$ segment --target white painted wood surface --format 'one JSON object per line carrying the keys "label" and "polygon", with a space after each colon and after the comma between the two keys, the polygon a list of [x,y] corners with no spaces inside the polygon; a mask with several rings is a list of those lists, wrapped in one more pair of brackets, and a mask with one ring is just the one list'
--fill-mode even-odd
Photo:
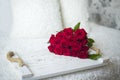
{"label": "white painted wood surface", "polygon": [[[25,64],[25,62],[20,57],[18,54],[15,53],[14,52],[12,53],[12,52],[8,52],[6,57],[7,57],[7,59],[9,61],[9,63],[11,63],[12,66],[13,66],[13,68],[16,68],[16,70],[18,70],[20,74],[21,73],[22,74],[22,78],[27,78],[33,76],[33,74],[29,67],[28,67],[28,65]],[[13,61],[10,61],[14,59],[18,59]],[[12,57],[11,55],[13,55]],[[23,63],[21,64],[21,62]],[[20,60],[18,61],[18,60]],[[21,60],[22,60],[22,61]]]}
{"label": "white painted wood surface", "polygon": [[34,69],[33,73],[34,71],[34,76],[30,78],[23,78],[23,80],[33,80],[47,78],[51,77],[65,74],[74,72],[79,71],[90,69],[102,66],[107,64],[109,61],[108,59],[103,59],[103,58],[99,60],[95,61],[87,59],[82,60],[84,59],[79,59],[75,58],[77,59],[73,58],[75,59],[69,58],[62,60],[56,63],[56,61],[52,61],[52,62],[50,61],[47,63],[43,65],[36,66],[36,70],[34,67]]}

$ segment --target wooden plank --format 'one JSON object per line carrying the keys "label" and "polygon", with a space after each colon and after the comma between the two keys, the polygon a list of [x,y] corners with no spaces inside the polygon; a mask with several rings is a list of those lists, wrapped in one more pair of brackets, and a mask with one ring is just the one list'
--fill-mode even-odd
{"label": "wooden plank", "polygon": [[[9,62],[9,64],[10,62],[14,70],[16,70],[17,73],[23,75],[22,76],[22,78],[28,78],[32,76],[33,76],[33,74],[29,67],[27,67],[29,66],[25,64],[23,60],[18,56],[20,55],[13,53],[15,52],[9,51],[7,54],[7,59]],[[17,72],[17,71],[18,71],[19,72]]]}
{"label": "wooden plank", "polygon": [[67,64],[66,62],[61,63],[61,61],[59,64],[59,62],[56,64],[49,64],[49,63],[44,65],[40,65],[33,68],[34,76],[30,78],[23,78],[23,80],[34,80],[47,78],[60,75],[66,74],[78,71],[81,71],[94,68],[102,66],[108,64],[109,60],[110,59],[105,58],[107,59],[103,58],[100,58],[100,59],[96,61],[88,59],[82,60],[83,59],[78,60],[80,61],[76,63],[72,63],[75,61],[72,62],[70,59],[70,62],[69,60]]}

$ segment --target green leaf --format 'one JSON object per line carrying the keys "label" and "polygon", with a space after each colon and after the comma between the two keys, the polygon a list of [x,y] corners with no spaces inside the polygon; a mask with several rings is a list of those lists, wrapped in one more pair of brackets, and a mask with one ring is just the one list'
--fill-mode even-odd
{"label": "green leaf", "polygon": [[74,30],[75,32],[78,28],[79,30],[80,24],[80,22],[78,23],[74,26]]}
{"label": "green leaf", "polygon": [[88,38],[88,44],[87,42],[88,47],[92,47],[94,42],[95,42],[92,38]]}
{"label": "green leaf", "polygon": [[89,54],[89,58],[93,60],[96,60],[101,57],[101,54]]}

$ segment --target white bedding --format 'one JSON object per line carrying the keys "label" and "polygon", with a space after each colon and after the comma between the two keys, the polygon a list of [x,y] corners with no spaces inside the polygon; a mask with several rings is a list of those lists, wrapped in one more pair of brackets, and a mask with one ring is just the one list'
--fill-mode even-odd
{"label": "white bedding", "polygon": [[[92,26],[91,24],[92,27],[91,30],[89,34],[90,37],[94,38],[96,42],[95,45],[100,48],[103,53],[103,57],[110,57],[110,61],[113,62],[108,65],[102,67],[89,70],[86,70],[81,72],[77,72],[65,75],[55,77],[46,79],[49,80],[120,80],[120,47],[119,48],[120,42],[120,31],[115,30],[111,29],[110,29],[96,25]],[[32,57],[28,56],[28,58],[26,59],[24,59],[26,63],[33,65],[35,65],[36,64],[32,64],[32,60],[39,60],[36,58],[34,58],[35,54],[37,56],[40,52],[45,51],[42,49],[47,47],[41,45],[48,40],[45,41],[45,39],[41,39],[25,38],[17,38],[11,39],[0,37],[0,71],[0,80],[19,80],[21,79],[20,75],[14,74],[9,67],[9,65],[7,65],[7,62],[5,57],[5,53],[6,53],[10,50],[12,50],[18,53],[20,53],[20,55],[26,54],[27,55],[31,54]],[[42,54],[42,56],[45,56],[45,54]],[[30,62],[28,61],[31,60]]]}
{"label": "white bedding", "polygon": [[[42,46],[42,44],[46,43],[45,39],[40,39],[41,37],[43,38],[43,36],[48,38],[49,34],[50,34],[55,31],[60,30],[62,27],[61,17],[59,5],[59,1],[57,0],[33,0],[11,0],[12,6],[12,12],[8,9],[6,8],[10,8],[10,3],[8,6],[9,1],[6,0],[5,4],[1,4],[2,8],[0,10],[2,9],[2,13],[0,16],[2,15],[1,19],[3,25],[0,26],[0,80],[21,80],[21,75],[18,75],[11,71],[12,70],[6,59],[5,54],[10,50],[14,51],[18,53],[24,58],[24,54],[28,56],[25,60],[26,63],[30,65],[36,65],[31,63],[39,59],[32,57],[32,58],[28,55],[34,56],[38,56],[40,52],[44,51],[45,46]],[[89,34],[90,37],[94,38],[96,42],[95,45],[96,46],[101,49],[103,53],[103,57],[109,57],[112,63],[108,65],[102,67],[84,71],[80,72],[77,72],[65,75],[64,75],[46,79],[49,80],[120,80],[120,45],[120,31],[103,27],[93,24],[89,25],[85,27],[90,27],[91,25],[90,31],[89,28],[88,28]],[[80,19],[79,16],[82,17],[78,14],[72,12],[72,14],[63,12],[63,17],[65,17],[66,19],[63,18],[65,23],[66,27],[68,27],[68,25],[72,25],[76,24],[76,21]],[[63,7],[68,7],[62,9],[66,11],[71,12],[71,9],[73,10],[75,9],[73,8],[68,8],[72,5],[67,3],[66,1],[63,5],[62,3]],[[80,4],[76,5],[74,4],[72,0],[69,1],[74,5],[78,7],[75,10],[77,10],[79,5]],[[46,32],[43,31],[44,27],[46,29],[47,25],[50,28],[46,30]],[[87,15],[85,19],[83,16],[83,22],[86,23]],[[70,24],[74,18],[77,19],[73,22],[75,23]],[[44,56],[47,55],[43,53],[41,53],[43,57]],[[13,16],[13,23],[15,24],[11,25]],[[0,3],[3,3],[5,0],[0,0],[0,1],[4,1]],[[85,15],[84,12],[81,15]],[[12,15],[12,17],[8,17],[10,15]],[[40,35],[42,31],[43,35]],[[66,4],[69,5],[70,6],[66,6]],[[8,16],[6,17],[4,19],[4,16]],[[4,37],[4,36],[8,36],[8,37]],[[7,38],[9,37],[13,37],[11,38]],[[45,33],[50,32],[47,34]],[[44,7],[45,11],[43,9]],[[49,17],[49,18],[46,17],[50,16]],[[67,20],[69,21],[65,21],[65,20]],[[38,31],[41,30],[41,32]],[[80,5],[83,6],[85,5]],[[41,27],[38,26],[43,26]],[[38,28],[43,28],[41,29]]]}
{"label": "white bedding", "polygon": [[62,13],[63,23],[64,27],[72,27],[72,29],[75,25],[76,24],[79,22],[81,23],[81,27],[87,29],[85,30],[89,31],[89,27],[88,20],[89,16],[88,9],[88,0],[60,0],[61,8],[61,15]]}
{"label": "white bedding", "polygon": [[[57,0],[0,0],[0,37],[17,37],[24,37],[41,38],[45,37],[44,38],[48,37],[51,33],[55,33],[57,31],[62,29],[61,13],[60,10],[59,1]],[[45,34],[47,35],[44,35]]]}

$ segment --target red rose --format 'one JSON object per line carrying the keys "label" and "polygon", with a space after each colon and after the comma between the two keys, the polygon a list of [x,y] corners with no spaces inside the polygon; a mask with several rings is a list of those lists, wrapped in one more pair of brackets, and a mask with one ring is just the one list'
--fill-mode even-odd
{"label": "red rose", "polygon": [[85,52],[89,50],[89,47],[87,46],[83,46],[82,49],[82,51],[86,51]]}
{"label": "red rose", "polygon": [[54,47],[51,45],[49,45],[48,48],[50,52],[54,52]]}
{"label": "red rose", "polygon": [[76,43],[76,37],[73,35],[69,35],[71,36],[67,36],[67,38],[66,38],[68,42],[72,42],[75,41]]}
{"label": "red rose", "polygon": [[60,55],[62,55],[62,50],[60,45],[56,45],[54,49],[54,53]]}
{"label": "red rose", "polygon": [[56,36],[56,37],[61,39],[64,38],[63,33],[64,35],[63,31],[61,31],[57,33]]}
{"label": "red rose", "polygon": [[80,48],[78,47],[72,47],[72,51],[75,52],[76,52],[80,51]]}
{"label": "red rose", "polygon": [[61,39],[57,37],[56,37],[54,41],[54,44],[60,44]]}
{"label": "red rose", "polygon": [[89,56],[88,57],[88,52],[82,51],[79,53],[78,52],[78,57],[84,59],[88,58]]}
{"label": "red rose", "polygon": [[86,32],[84,29],[79,29],[75,31],[75,35],[78,40],[84,39],[85,38],[87,33]]}
{"label": "red rose", "polygon": [[64,48],[63,51],[63,55],[68,56],[72,55],[71,54],[69,49],[68,48]]}
{"label": "red rose", "polygon": [[89,42],[88,41],[87,39],[83,39],[80,43],[83,45],[85,45]]}
{"label": "red rose", "polygon": [[66,28],[62,31],[66,34],[65,35],[69,36],[73,34],[73,29],[71,28]]}
{"label": "red rose", "polygon": [[54,44],[55,40],[55,35],[52,34],[49,40],[50,43],[53,44]]}
{"label": "red rose", "polygon": [[72,51],[80,51],[81,49],[81,45],[77,44],[78,43],[74,43],[70,46],[72,47]]}
{"label": "red rose", "polygon": [[89,47],[87,45],[88,41],[87,38],[87,34],[85,30],[83,29],[78,29],[74,31],[72,28],[65,28],[64,30],[59,32],[55,35],[51,35],[50,40],[49,39],[50,45],[49,44],[48,48],[50,52],[54,52],[55,54],[69,56],[77,57],[85,59],[86,58],[88,58],[88,53]]}
{"label": "red rose", "polygon": [[62,39],[60,45],[61,43],[62,47],[66,47],[70,44],[64,39]]}
{"label": "red rose", "polygon": [[79,52],[75,51],[72,51],[71,54],[71,56],[75,57],[79,56],[76,54]]}

